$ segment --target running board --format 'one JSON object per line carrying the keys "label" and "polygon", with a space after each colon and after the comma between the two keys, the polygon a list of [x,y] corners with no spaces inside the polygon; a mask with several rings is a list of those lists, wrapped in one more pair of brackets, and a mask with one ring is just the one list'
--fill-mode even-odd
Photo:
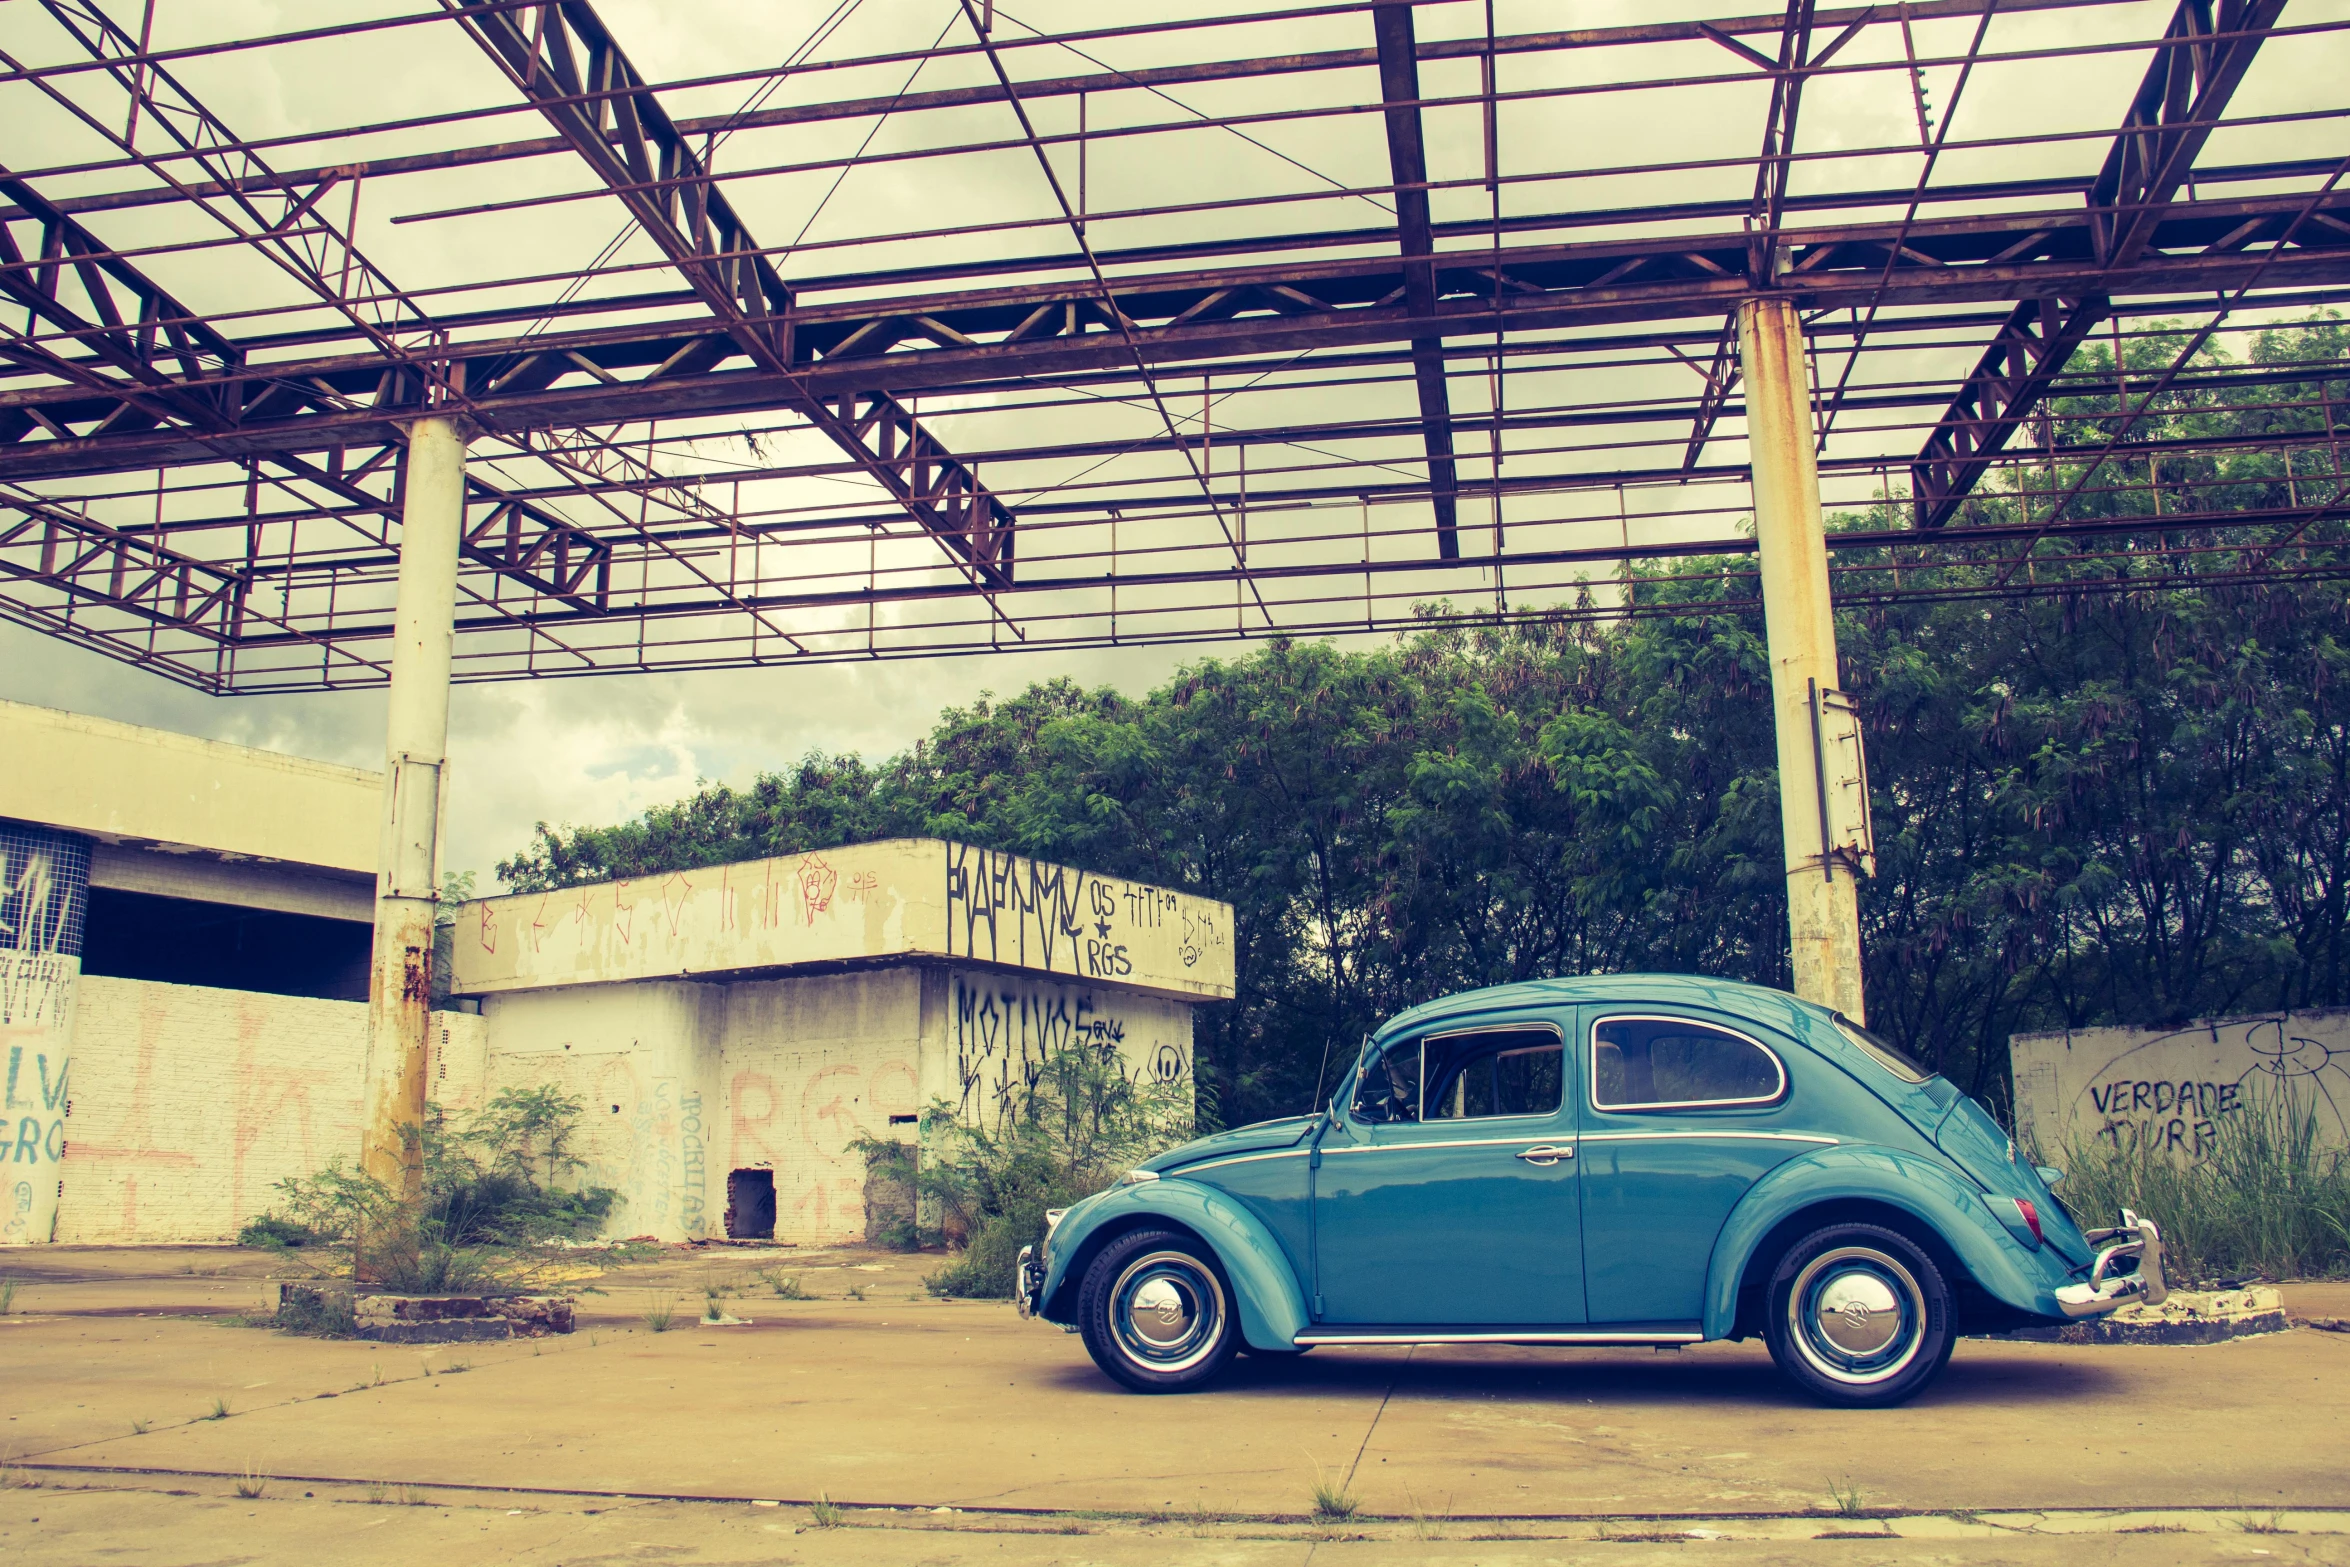
{"label": "running board", "polygon": [[1374,1329],[1326,1329],[1301,1333],[1292,1340],[1297,1347],[1332,1345],[1391,1346],[1454,1344],[1575,1345],[1599,1346],[1616,1345],[1683,1345],[1703,1342],[1702,1332],[1673,1329],[1550,1330],[1537,1329]]}

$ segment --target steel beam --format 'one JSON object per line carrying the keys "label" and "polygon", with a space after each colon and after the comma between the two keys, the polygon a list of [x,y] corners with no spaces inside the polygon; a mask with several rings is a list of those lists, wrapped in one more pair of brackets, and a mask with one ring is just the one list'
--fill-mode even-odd
{"label": "steel beam", "polygon": [[550,0],[527,13],[483,0],[445,0],[494,59],[665,254],[719,324],[724,339],[689,346],[666,370],[687,375],[740,352],[757,371],[780,380],[778,401],[800,413],[844,451],[984,585],[1008,586],[1013,568],[1013,518],[967,467],[890,394],[860,385],[833,403],[807,394],[794,374],[793,294],[727,200],[704,160],[672,120],[586,0]]}
{"label": "steel beam", "polygon": [[[851,300],[798,310],[790,371],[746,367],[729,337],[689,373],[674,366],[715,335],[706,317],[446,346],[451,378],[466,386],[466,410],[489,430],[521,431],[643,418],[682,418],[828,403],[824,416],[904,485],[953,490],[964,470],[926,440],[908,441],[912,415],[872,385],[964,390],[1074,373],[1131,371],[1137,350],[1153,366],[1198,365],[1245,356],[1419,340],[1492,329],[1491,250],[1436,255],[1434,316],[1416,316],[1404,301],[1402,267],[1392,258],[1298,263],[1122,278],[1116,301],[1134,336],[1109,328],[1093,290],[1064,280],[938,296]],[[1505,249],[1502,268],[1514,284],[1497,311],[1513,335],[1550,328],[1721,317],[1756,292],[1792,292],[1810,309],[1894,307],[2230,288],[2256,273],[2277,289],[2350,282],[2350,190],[2336,191],[2282,253],[2244,248],[2247,233],[2275,238],[2309,198],[2297,195],[2173,202],[2138,261],[2116,273],[2092,254],[2089,214],[2076,210],[1800,230],[1775,289],[1756,287],[1744,232]],[[245,367],[242,378],[278,398],[221,435],[100,429],[119,398],[42,389],[0,391],[0,479],[99,473],[268,453],[385,444],[414,409],[380,389],[394,376],[419,374],[366,354]],[[1009,548],[1000,517],[983,509],[980,551]]]}
{"label": "steel beam", "polygon": [[[2277,23],[2286,0],[2181,0],[2087,199],[2091,256],[2107,269],[2126,273],[2146,255],[2199,153],[2262,42],[2262,34]],[[2106,290],[2092,288],[2066,298],[2028,297],[2019,301],[1911,465],[1916,526],[1936,529],[1949,521],[2015,430],[2030,417],[2048,386],[2110,306]]]}
{"label": "steel beam", "polygon": [[[1373,12],[1386,135],[1396,211],[1399,251],[1404,259],[1401,290],[1405,308],[1415,321],[1435,318],[1437,293],[1427,183],[1412,8],[1408,3],[1377,6]],[[1458,482],[1442,340],[1432,335],[1410,339],[1410,344],[1439,552],[1442,559],[1458,559],[1457,512]]]}

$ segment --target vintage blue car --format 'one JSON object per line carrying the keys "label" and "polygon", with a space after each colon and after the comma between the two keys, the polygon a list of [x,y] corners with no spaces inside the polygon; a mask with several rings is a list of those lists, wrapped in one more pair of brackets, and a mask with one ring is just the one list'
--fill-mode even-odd
{"label": "vintage blue car", "polygon": [[1052,1216],[1044,1245],[1020,1255],[1019,1308],[1080,1333],[1100,1369],[1135,1391],[1184,1391],[1206,1385],[1238,1353],[1291,1356],[1316,1346],[1445,1344],[1676,1345],[1761,1334],[1784,1375],[1827,1403],[1883,1406],[1911,1396],[1941,1372],[1958,1335],[2092,1316],[2165,1295],[2158,1228],[2124,1210],[2119,1228],[2081,1232],[2049,1191],[2061,1173],[2029,1164],[1982,1106],[1839,1014],[1766,987],[1687,976],[1625,975],[1530,982],[1457,995],[1404,1012],[1371,1036],[1322,1113],[1222,1131],[1153,1158],[1113,1187]]}

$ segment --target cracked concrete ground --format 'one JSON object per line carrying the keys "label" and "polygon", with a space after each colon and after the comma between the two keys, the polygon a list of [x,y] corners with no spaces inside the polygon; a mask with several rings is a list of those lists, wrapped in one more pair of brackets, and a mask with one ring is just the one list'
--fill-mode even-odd
{"label": "cracked concrete ground", "polygon": [[[1965,1342],[1935,1389],[1897,1411],[1825,1411],[1792,1398],[1755,1344],[1648,1350],[1324,1350],[1289,1364],[1244,1361],[1209,1395],[1148,1400],[1112,1390],[1073,1339],[994,1304],[930,1301],[919,1283],[936,1259],[861,1252],[669,1252],[594,1279],[572,1337],[421,1349],[291,1337],[223,1320],[264,1303],[271,1259],[229,1248],[22,1252],[0,1262],[20,1282],[12,1315],[1,1318],[0,1555],[11,1561],[448,1561],[1161,1562],[1548,1561],[1688,1550],[1744,1560],[2057,1561],[2074,1533],[2130,1530],[2140,1558],[2350,1562],[2350,1335],[2306,1330],[2199,1348]],[[2288,1307],[2310,1316],[2350,1316],[2350,1286],[2289,1286]],[[1352,1494],[1360,1511],[1343,1524],[1310,1516],[1316,1479]],[[709,1285],[748,1326],[696,1326]],[[812,1527],[817,1499],[846,1505],[842,1528]],[[790,1278],[808,1299],[777,1298],[772,1280]],[[654,1333],[645,1317],[666,1305],[674,1327]]]}

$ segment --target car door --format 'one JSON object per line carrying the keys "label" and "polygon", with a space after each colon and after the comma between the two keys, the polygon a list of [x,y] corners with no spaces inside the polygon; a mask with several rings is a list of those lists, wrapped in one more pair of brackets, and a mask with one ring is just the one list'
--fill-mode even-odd
{"label": "car door", "polygon": [[1323,1138],[1313,1175],[1317,1319],[1332,1325],[1470,1326],[1576,1324],[1585,1320],[1574,1136],[1579,1098],[1568,1086],[1574,1072],[1561,1023],[1547,1019],[1508,1019],[1447,1027],[1391,1044],[1364,1066],[1353,1101]]}
{"label": "car door", "polygon": [[1802,1130],[1784,1051],[1751,1026],[1677,1007],[1622,1006],[1582,1008],[1584,1112],[1578,1141],[1588,1319],[1595,1325],[1688,1324],[1702,1318],[1704,1285],[1715,1242],[1732,1208],[1757,1179],[1777,1164],[1835,1139]]}

